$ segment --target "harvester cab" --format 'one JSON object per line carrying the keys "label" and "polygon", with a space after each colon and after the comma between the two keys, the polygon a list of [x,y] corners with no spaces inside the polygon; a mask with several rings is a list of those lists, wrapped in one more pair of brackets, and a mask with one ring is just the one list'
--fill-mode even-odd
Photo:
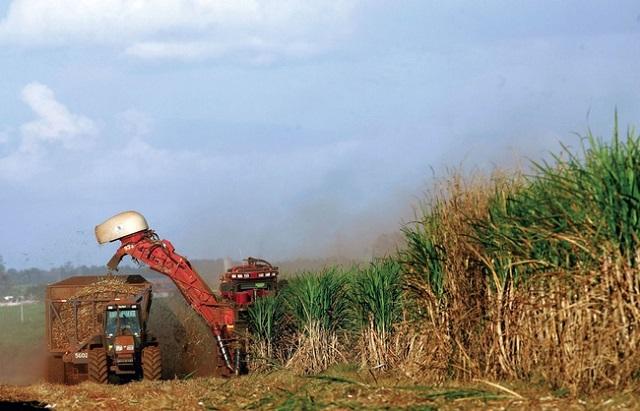
{"label": "harvester cab", "polygon": [[232,267],[225,272],[221,278],[220,289],[221,295],[235,306],[236,310],[242,311],[247,309],[250,304],[262,297],[274,294],[277,290],[277,283],[279,271],[277,267],[262,259],[248,257],[245,264]]}

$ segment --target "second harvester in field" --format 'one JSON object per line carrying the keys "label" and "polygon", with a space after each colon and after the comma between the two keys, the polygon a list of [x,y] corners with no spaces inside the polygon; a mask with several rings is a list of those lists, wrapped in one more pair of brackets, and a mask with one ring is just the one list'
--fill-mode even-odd
{"label": "second harvester in field", "polygon": [[251,304],[260,298],[274,294],[277,290],[278,282],[278,267],[272,265],[265,260],[249,257],[244,264],[231,267],[220,277],[220,292],[222,297],[229,302],[234,309],[236,322],[234,329],[237,336],[237,343],[242,347],[241,352],[247,352],[246,348],[250,340],[248,333],[247,312]]}

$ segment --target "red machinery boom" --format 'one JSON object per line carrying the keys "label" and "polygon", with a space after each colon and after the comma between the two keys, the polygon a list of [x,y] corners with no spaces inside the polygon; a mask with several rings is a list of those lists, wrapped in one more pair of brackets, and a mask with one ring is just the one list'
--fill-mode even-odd
{"label": "red machinery boom", "polygon": [[[202,279],[186,258],[176,253],[172,244],[167,240],[162,240],[151,230],[145,230],[120,238],[121,245],[107,265],[111,270],[116,270],[119,263],[125,255],[129,255],[134,259],[147,265],[151,269],[170,277],[190,305],[205,321],[211,329],[226,367],[232,372],[237,372],[237,364],[232,365],[231,354],[228,349],[226,343],[232,336],[235,319],[234,310],[227,304],[218,300],[209,287]],[[240,353],[234,353],[236,357]]]}

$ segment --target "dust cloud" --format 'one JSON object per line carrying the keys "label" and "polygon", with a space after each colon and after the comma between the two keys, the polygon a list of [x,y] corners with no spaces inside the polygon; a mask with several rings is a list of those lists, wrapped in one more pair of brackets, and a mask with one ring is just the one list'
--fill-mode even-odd
{"label": "dust cloud", "polygon": [[26,385],[45,380],[46,360],[47,356],[45,340],[44,315],[44,304],[39,304],[24,305],[23,321],[20,321],[20,308],[16,306],[9,307],[5,306],[0,307],[0,323],[2,327],[0,342],[0,383],[6,384]]}
{"label": "dust cloud", "polygon": [[179,294],[175,293],[169,297],[163,298],[155,298],[152,305],[149,321],[149,332],[159,341],[162,357],[162,366],[163,370],[162,377],[166,379],[183,378],[190,376],[202,376],[215,375],[220,371],[218,366],[216,346],[212,335],[208,328],[202,320],[184,300]]}

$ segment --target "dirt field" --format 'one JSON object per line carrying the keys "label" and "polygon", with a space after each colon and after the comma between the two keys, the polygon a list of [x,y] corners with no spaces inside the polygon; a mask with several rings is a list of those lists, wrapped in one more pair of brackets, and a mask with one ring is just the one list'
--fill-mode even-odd
{"label": "dirt field", "polygon": [[365,379],[355,371],[342,372],[334,370],[316,377],[299,377],[284,371],[230,379],[210,378],[198,378],[157,382],[135,382],[120,386],[85,383],[75,386],[40,384],[22,387],[5,385],[0,387],[0,400],[12,402],[13,407],[19,402],[29,402],[33,405],[63,410],[83,409],[126,410],[155,409],[172,410],[231,410],[250,409],[305,410],[326,409],[342,410],[357,409],[404,409],[413,410],[458,409],[467,410],[483,408],[499,410],[514,409],[569,410],[598,409],[637,409],[640,405],[640,395],[629,392],[602,394],[588,398],[559,398],[565,393],[548,391],[533,387],[517,387],[507,384],[498,385],[487,381],[480,381],[464,386],[459,385],[434,387],[411,384],[405,381],[389,379],[375,381],[370,377]]}

